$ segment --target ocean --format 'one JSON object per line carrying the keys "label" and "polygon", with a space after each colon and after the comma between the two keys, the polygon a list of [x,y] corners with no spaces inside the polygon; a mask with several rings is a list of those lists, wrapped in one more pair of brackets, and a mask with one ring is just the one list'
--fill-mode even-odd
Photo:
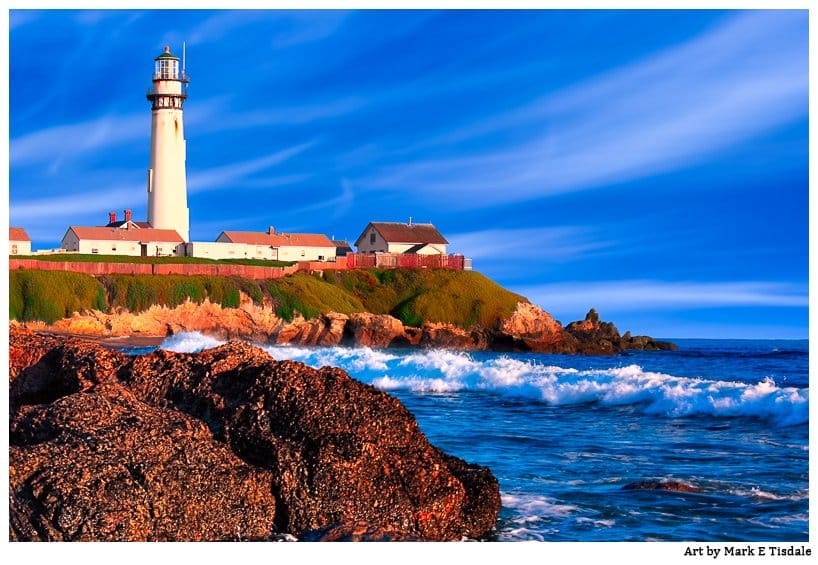
{"label": "ocean", "polygon": [[[312,367],[333,366],[400,399],[415,416],[430,442],[452,455],[489,467],[498,479],[503,503],[495,533],[496,541],[701,541],[792,542],[808,540],[808,340],[682,340],[676,352],[630,352],[608,357],[411,349],[325,348],[262,346],[275,358],[301,361]],[[220,344],[218,340],[195,333],[183,333],[167,338],[160,348],[188,353]],[[678,481],[694,487],[699,492],[629,489],[625,486],[643,481]],[[128,353],[142,353],[151,349],[131,349]]]}

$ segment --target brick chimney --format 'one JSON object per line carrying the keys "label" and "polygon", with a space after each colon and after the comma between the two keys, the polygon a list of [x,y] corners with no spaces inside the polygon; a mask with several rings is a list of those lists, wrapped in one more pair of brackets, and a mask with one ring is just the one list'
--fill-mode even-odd
{"label": "brick chimney", "polygon": [[116,221],[116,212],[112,211],[110,212],[109,213],[109,224],[115,223]]}
{"label": "brick chimney", "polygon": [[268,231],[268,235],[274,235],[275,233],[275,229],[273,226],[269,226]]}
{"label": "brick chimney", "polygon": [[132,210],[128,209],[127,208],[124,212],[125,218],[124,218],[126,222],[128,222],[132,221]]}

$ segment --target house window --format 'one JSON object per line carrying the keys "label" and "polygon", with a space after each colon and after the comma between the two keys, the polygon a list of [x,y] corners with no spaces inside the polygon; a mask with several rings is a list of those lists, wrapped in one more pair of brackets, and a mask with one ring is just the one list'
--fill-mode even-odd
{"label": "house window", "polygon": [[375,244],[376,240],[376,234],[374,231],[370,233],[370,244]]}
{"label": "house window", "polygon": [[18,252],[18,248],[16,244],[13,244],[11,247],[11,253],[13,254],[17,254]]}
{"label": "house window", "polygon": [[112,253],[113,252],[116,252],[117,249],[115,245],[114,244],[111,248]]}
{"label": "house window", "polygon": [[305,251],[303,250],[302,249],[300,254],[302,258],[303,257],[305,256]]}

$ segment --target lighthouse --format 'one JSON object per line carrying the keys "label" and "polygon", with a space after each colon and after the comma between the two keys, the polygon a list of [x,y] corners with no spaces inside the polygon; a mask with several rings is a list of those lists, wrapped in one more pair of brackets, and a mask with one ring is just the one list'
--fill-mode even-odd
{"label": "lighthouse", "polygon": [[187,204],[186,169],[186,144],[183,125],[183,104],[187,96],[187,85],[189,80],[184,71],[179,69],[179,58],[170,53],[170,48],[166,46],[163,53],[156,57],[152,85],[147,94],[147,99],[151,102],[152,118],[151,125],[150,164],[147,174],[148,212],[148,223],[154,228],[176,230],[185,242],[189,241],[189,210]]}

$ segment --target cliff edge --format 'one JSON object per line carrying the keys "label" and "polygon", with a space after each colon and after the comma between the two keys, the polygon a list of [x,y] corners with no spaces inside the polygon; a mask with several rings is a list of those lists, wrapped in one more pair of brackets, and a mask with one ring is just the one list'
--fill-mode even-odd
{"label": "cliff edge", "polygon": [[620,335],[614,324],[601,321],[593,308],[583,320],[563,326],[548,313],[478,273],[415,268],[378,271],[354,270],[317,276],[302,274],[269,281],[252,281],[238,278],[120,275],[93,276],[67,272],[17,271],[10,272],[10,317],[32,329],[103,337],[136,336],[162,337],[184,331],[196,331],[226,339],[239,338],[253,342],[326,346],[349,345],[376,347],[422,346],[472,350],[532,351],[549,353],[612,354],[628,349],[671,349],[675,346],[644,336]]}

